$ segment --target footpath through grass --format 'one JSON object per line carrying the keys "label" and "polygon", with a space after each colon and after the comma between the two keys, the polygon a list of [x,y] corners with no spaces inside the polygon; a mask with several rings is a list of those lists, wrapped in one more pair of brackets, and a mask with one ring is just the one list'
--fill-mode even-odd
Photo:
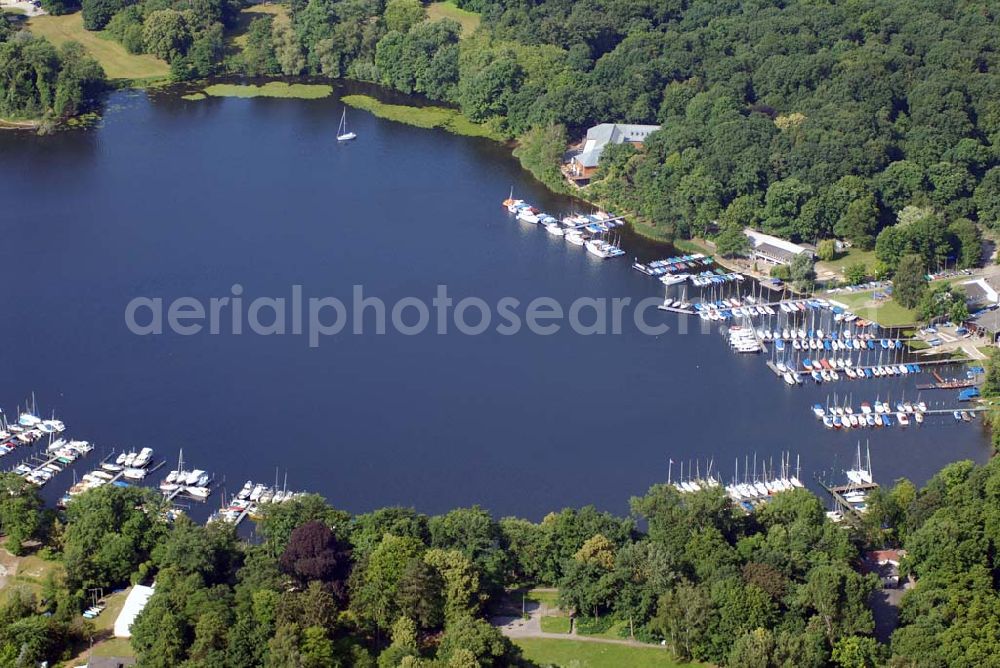
{"label": "footpath through grass", "polygon": [[462,27],[462,38],[467,37],[479,27],[480,23],[480,17],[477,13],[458,8],[452,0],[448,0],[441,2],[432,2],[427,7],[428,19],[432,21],[444,19],[450,19],[459,23]]}
{"label": "footpath through grass", "polygon": [[167,78],[170,72],[169,64],[149,54],[135,55],[129,54],[123,46],[102,32],[87,31],[83,26],[81,12],[71,14],[58,16],[46,15],[31,18],[27,23],[28,29],[34,34],[45,37],[55,45],[60,46],[71,40],[79,42],[103,67],[108,78],[147,82]]}
{"label": "footpath through grass", "polygon": [[522,649],[525,658],[538,665],[566,668],[681,668],[698,664],[685,664],[676,662],[669,651],[659,646],[640,646],[591,642],[567,639],[518,638],[512,641]]}
{"label": "footpath through grass", "polygon": [[367,95],[348,95],[341,98],[345,104],[368,111],[377,117],[427,129],[438,128],[460,135],[490,138],[501,142],[504,138],[487,126],[474,123],[461,114],[458,110],[435,106],[419,107],[387,104]]}
{"label": "footpath through grass", "polygon": [[269,16],[273,16],[275,25],[288,25],[290,21],[287,6],[279,4],[256,4],[241,10],[236,23],[227,33],[225,39],[227,53],[232,55],[241,51],[247,44],[250,24],[254,19]]}

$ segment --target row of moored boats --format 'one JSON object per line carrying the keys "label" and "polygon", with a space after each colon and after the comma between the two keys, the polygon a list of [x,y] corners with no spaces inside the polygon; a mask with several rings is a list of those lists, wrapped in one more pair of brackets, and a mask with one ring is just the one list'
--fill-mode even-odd
{"label": "row of moored boats", "polygon": [[60,505],[64,506],[74,497],[89,490],[109,484],[120,486],[127,486],[130,482],[138,482],[145,478],[149,467],[152,463],[153,452],[152,448],[143,448],[138,451],[134,450],[120,453],[113,459],[109,457],[100,463],[99,467],[85,474],[71,486],[67,493],[60,501]]}
{"label": "row of moored boats", "polygon": [[93,446],[86,441],[57,439],[49,446],[44,460],[34,466],[27,464],[21,464],[15,468],[13,472],[23,477],[29,482],[40,487],[75,461],[93,450]]}
{"label": "row of moored boats", "polygon": [[503,201],[503,206],[520,221],[543,226],[550,235],[562,237],[570,244],[585,247],[590,254],[603,259],[619,257],[625,254],[619,243],[607,240],[607,233],[623,224],[622,220],[604,212],[598,212],[594,214],[578,214],[566,216],[560,220],[519,199],[511,197]]}
{"label": "row of moored boats", "polygon": [[303,493],[279,489],[248,480],[227,506],[223,508],[213,515],[210,521],[223,521],[236,525],[245,515],[256,516],[259,510],[260,505],[270,503],[283,503],[301,496]]}
{"label": "row of moored boats", "polygon": [[867,427],[891,427],[898,423],[899,426],[908,426],[912,421],[918,424],[923,424],[928,409],[925,402],[897,402],[894,408],[889,402],[875,401],[874,405],[863,401],[858,412],[849,405],[825,408],[820,404],[813,404],[812,411],[827,428],[844,429]]}
{"label": "row of moored boats", "polygon": [[1,410],[0,412],[0,456],[7,455],[19,446],[25,446],[30,445],[46,436],[50,436],[64,432],[66,427],[62,421],[55,419],[43,419],[30,412],[20,413],[17,423],[9,423]]}

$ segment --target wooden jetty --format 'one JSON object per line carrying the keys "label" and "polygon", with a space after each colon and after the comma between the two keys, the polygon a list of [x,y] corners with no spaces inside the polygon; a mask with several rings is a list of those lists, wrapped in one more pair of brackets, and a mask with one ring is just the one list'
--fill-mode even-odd
{"label": "wooden jetty", "polygon": [[[963,362],[949,359],[944,359],[940,360],[928,360],[917,362],[910,362],[909,364],[917,364],[922,367],[927,366],[951,364],[960,364]],[[851,368],[856,371],[863,371],[866,369],[874,369],[880,367],[906,365],[907,362],[892,363],[871,365],[868,366],[854,365]],[[779,371],[776,365],[768,360],[767,365],[777,376],[782,377],[783,373]],[[850,380],[854,380],[843,374],[844,368],[838,368],[836,369],[843,379]],[[809,370],[797,367],[790,370],[808,374]],[[920,372],[911,372],[907,375],[913,375]],[[899,377],[903,374],[900,374],[894,377]]]}
{"label": "wooden jetty", "polygon": [[939,382],[917,384],[915,389],[922,390],[938,390],[961,389],[977,386],[977,381],[971,379],[965,380],[953,379]]}
{"label": "wooden jetty", "polygon": [[944,379],[936,370],[930,371],[937,381],[933,383],[917,384],[917,390],[928,390],[939,389],[943,390],[954,389],[961,389],[976,386],[979,382],[974,378],[968,378],[962,379],[958,378],[948,379]]}
{"label": "wooden jetty", "polygon": [[589,221],[584,223],[580,223],[572,226],[564,226],[565,231],[572,231],[601,223],[605,224],[619,222],[624,222],[625,216],[621,215],[610,218],[597,221]]}
{"label": "wooden jetty", "polygon": [[[177,497],[182,497],[186,500],[191,500],[204,503],[211,495],[211,491],[207,496],[203,498],[187,493],[187,485],[180,485],[175,489],[165,493],[166,500],[169,502],[173,502]],[[210,490],[214,481],[211,479],[206,487]]]}
{"label": "wooden jetty", "polygon": [[[153,473],[165,464],[166,460],[161,460],[153,466],[145,469],[146,473],[143,479]],[[107,482],[113,483],[124,477],[124,467],[123,470],[115,473],[112,479]],[[101,462],[102,463],[106,462],[111,455],[110,456]],[[136,480],[132,482],[138,483],[141,480]]]}
{"label": "wooden jetty", "polygon": [[[58,465],[61,471],[70,467],[74,462],[67,464],[59,462],[61,455],[54,453],[48,454],[34,453],[25,461],[31,468],[31,472],[25,475],[32,475],[36,474],[48,466],[53,464]],[[80,452],[78,459],[82,459],[87,453]],[[105,463],[110,455],[100,462]]]}
{"label": "wooden jetty", "polygon": [[862,513],[851,504],[843,495],[849,492],[856,491],[870,492],[880,487],[876,482],[858,484],[838,485],[830,486],[821,480],[817,479],[817,481],[832,497],[837,505],[838,509],[851,515],[859,520],[862,518]]}
{"label": "wooden jetty", "polygon": [[684,309],[676,307],[668,307],[661,304],[657,306],[657,310],[672,312],[685,315],[695,315],[695,311],[688,309]]}
{"label": "wooden jetty", "polygon": [[973,407],[968,406],[966,407],[959,407],[936,409],[930,409],[922,412],[926,415],[953,415],[956,411],[960,413],[963,412],[973,414],[990,410],[990,408],[986,406]]}

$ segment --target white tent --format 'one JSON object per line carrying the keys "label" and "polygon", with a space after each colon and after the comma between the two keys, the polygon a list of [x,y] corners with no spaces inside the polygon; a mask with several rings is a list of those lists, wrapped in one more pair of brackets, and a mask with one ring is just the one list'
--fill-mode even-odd
{"label": "white tent", "polygon": [[154,587],[149,587],[141,585],[135,585],[129,593],[122,608],[114,624],[114,637],[127,638],[131,636],[130,629],[137,615],[143,610],[154,591]]}

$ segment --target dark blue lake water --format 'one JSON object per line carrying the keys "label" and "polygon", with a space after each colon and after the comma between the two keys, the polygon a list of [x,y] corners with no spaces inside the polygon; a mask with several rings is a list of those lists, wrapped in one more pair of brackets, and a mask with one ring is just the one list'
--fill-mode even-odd
{"label": "dark blue lake water", "polygon": [[[188,463],[213,472],[233,491],[246,479],[273,480],[277,467],[293,488],[319,492],[335,505],[355,512],[400,503],[431,513],[477,502],[497,513],[539,518],[550,510],[590,503],[624,513],[629,497],[666,478],[668,456],[678,462],[712,458],[728,478],[736,457],[778,458],[784,450],[801,455],[803,481],[823,471],[839,480],[860,439],[869,439],[876,480],[887,482],[904,475],[921,482],[946,463],[960,458],[985,459],[989,448],[978,423],[959,425],[939,417],[919,429],[835,433],[821,429],[808,407],[834,393],[853,393],[855,405],[882,395],[916,397],[910,379],[786,387],[755,357],[735,357],[717,332],[678,334],[678,315],[652,312],[647,320],[672,325],[672,333],[648,337],[626,322],[622,335],[580,336],[564,327],[554,335],[484,333],[478,336],[398,333],[330,336],[311,349],[306,335],[203,334],[136,336],[125,327],[125,307],[133,298],[230,297],[232,284],[241,284],[245,298],[290,296],[293,284],[307,297],[333,296],[349,302],[354,284],[391,305],[411,295],[429,303],[442,284],[455,300],[551,297],[568,307],[574,299],[663,296],[660,284],[630,269],[631,257],[602,261],[536,227],[514,221],[499,205],[510,190],[556,214],[573,210],[573,201],[548,194],[499,144],[386,122],[356,110],[348,115],[359,140],[339,147],[334,138],[342,107],[335,97],[318,101],[247,99],[184,101],[174,94],[113,94],[101,127],[43,137],[6,133],[0,136],[0,261],[3,265],[5,326],[0,333],[0,403],[10,414],[34,390],[40,410],[64,418],[72,435],[111,449],[148,446],[172,460],[182,447]],[[629,256],[657,254],[649,245],[625,235]],[[54,495],[70,486],[71,474],[63,473],[46,488]],[[924,400],[954,404],[952,392],[924,393]]]}

